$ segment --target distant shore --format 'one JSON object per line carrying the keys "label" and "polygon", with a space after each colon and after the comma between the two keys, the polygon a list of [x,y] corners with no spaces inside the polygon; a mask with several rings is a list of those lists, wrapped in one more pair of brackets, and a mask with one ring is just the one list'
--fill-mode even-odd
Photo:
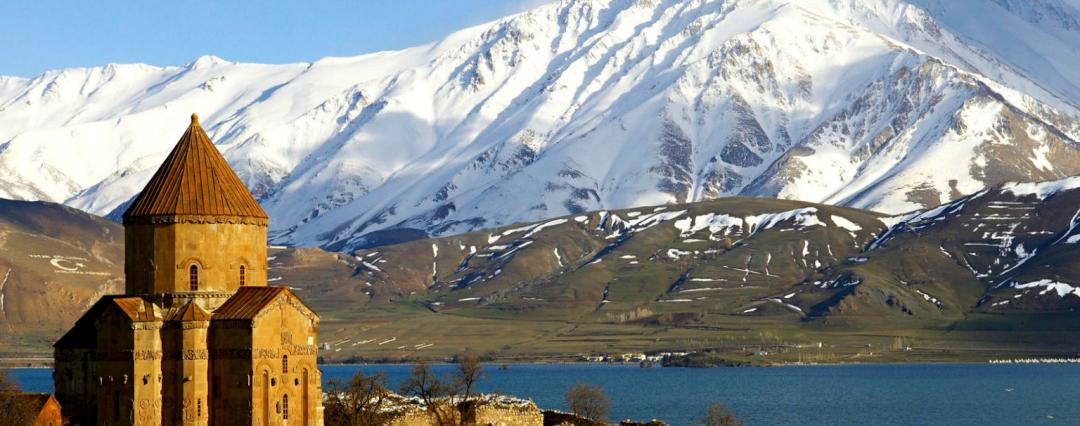
{"label": "distant shore", "polygon": [[[519,359],[511,360],[497,360],[484,362],[489,368],[499,369],[504,365],[508,367],[516,365],[582,365],[636,367],[647,368],[733,368],[756,367],[792,367],[870,365],[975,365],[982,364],[1005,365],[1056,364],[1073,364],[1080,365],[1080,357],[1007,357],[984,360],[884,360],[808,362],[790,362],[782,361],[734,362],[723,360],[713,364],[706,362],[701,363],[685,362],[658,363],[648,366],[642,366],[636,362],[592,362],[579,360],[555,358],[541,358],[526,360]],[[0,357],[0,368],[24,368],[49,369],[53,368],[53,360],[49,358],[8,358]],[[357,365],[414,365],[417,360],[405,360],[399,361],[377,360],[337,361],[331,360],[318,365],[352,366]],[[444,360],[432,360],[432,364],[452,364]]]}

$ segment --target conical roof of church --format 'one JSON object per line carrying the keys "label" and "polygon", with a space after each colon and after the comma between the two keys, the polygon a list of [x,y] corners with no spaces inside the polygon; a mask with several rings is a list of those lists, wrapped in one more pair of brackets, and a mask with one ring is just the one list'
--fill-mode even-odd
{"label": "conical roof of church", "polygon": [[124,220],[143,217],[189,215],[232,216],[267,219],[266,214],[225,160],[199,124],[197,115],[192,114],[191,124],[174,148],[143,190],[123,215]]}

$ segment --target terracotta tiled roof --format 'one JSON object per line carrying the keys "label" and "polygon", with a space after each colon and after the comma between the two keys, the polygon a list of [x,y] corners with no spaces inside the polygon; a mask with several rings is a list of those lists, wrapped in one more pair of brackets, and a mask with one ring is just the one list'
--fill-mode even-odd
{"label": "terracotta tiled roof", "polygon": [[283,287],[242,287],[234,294],[221,306],[213,312],[213,320],[220,320],[252,319],[268,305],[276,299],[279,295],[286,294],[291,295],[287,288]]}
{"label": "terracotta tiled roof", "polygon": [[54,399],[53,395],[45,393],[16,393],[14,396],[28,405],[28,408],[32,408],[34,413],[39,413],[51,399]]}
{"label": "terracotta tiled roof", "polygon": [[182,306],[169,316],[169,319],[173,321],[209,321],[211,317],[204,309],[194,302],[189,301],[189,302]]}
{"label": "terracotta tiled roof", "polygon": [[155,306],[150,302],[138,297],[128,297],[113,295],[106,295],[101,298],[84,313],[68,332],[61,337],[53,346],[57,348],[93,348],[96,343],[96,322],[109,308],[116,306],[126,316],[134,322],[156,321]]}
{"label": "terracotta tiled roof", "polygon": [[154,305],[150,302],[138,297],[113,298],[113,302],[120,308],[123,313],[129,317],[132,321],[139,322],[155,321],[157,319],[155,313]]}
{"label": "terracotta tiled roof", "polygon": [[105,309],[111,305],[114,299],[119,296],[106,295],[93,304],[75,323],[72,328],[59,339],[54,345],[55,348],[93,348],[96,344],[96,333],[95,322]]}
{"label": "terracotta tiled roof", "polygon": [[125,221],[131,218],[157,216],[196,215],[233,216],[267,219],[266,214],[225,160],[199,124],[197,115],[193,114],[191,124],[164,162],[140,194],[123,215]]}

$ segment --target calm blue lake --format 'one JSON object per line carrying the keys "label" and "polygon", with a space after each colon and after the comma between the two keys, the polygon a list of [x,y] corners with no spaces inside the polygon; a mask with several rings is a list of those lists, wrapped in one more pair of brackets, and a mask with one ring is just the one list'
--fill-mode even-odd
{"label": "calm blue lake", "polygon": [[[602,386],[614,401],[612,420],[660,418],[674,425],[690,425],[711,401],[722,401],[753,425],[922,425],[937,424],[960,425],[985,425],[1080,424],[1080,365],[870,365],[695,369],[589,365],[510,365],[506,371],[490,365],[482,391],[504,393],[533,399],[540,407],[565,409],[563,395],[575,382],[584,381]],[[357,369],[369,374],[385,372],[393,386],[408,374],[410,366],[402,365],[323,365],[324,380],[350,377]],[[15,369],[12,375],[27,391],[52,392],[51,369]],[[436,366],[436,370],[449,371],[450,366]]]}

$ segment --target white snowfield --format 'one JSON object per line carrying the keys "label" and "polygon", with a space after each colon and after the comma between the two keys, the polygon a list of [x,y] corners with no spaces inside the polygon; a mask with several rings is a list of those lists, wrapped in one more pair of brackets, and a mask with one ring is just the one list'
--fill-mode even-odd
{"label": "white snowfield", "polygon": [[[803,229],[815,226],[829,226],[819,218],[817,207],[808,207],[786,211],[747,216],[743,218],[733,217],[726,214],[709,213],[677,220],[673,224],[680,232],[681,237],[686,237],[697,234],[701,230],[708,230],[710,240],[715,240],[727,236],[736,235],[749,236],[775,227],[781,223],[796,229]],[[843,217],[832,215],[832,219],[837,226],[847,230],[855,237],[855,231],[862,230],[860,226]]]}
{"label": "white snowfield", "polygon": [[1002,189],[1018,197],[1033,196],[1041,201],[1059,192],[1080,188],[1080,176],[1053,181],[1033,183],[1008,183],[1003,185]]}
{"label": "white snowfield", "polygon": [[1037,289],[1041,288],[1040,295],[1045,295],[1052,292],[1059,297],[1064,297],[1071,294],[1080,298],[1080,288],[1066,283],[1054,281],[1049,279],[1043,279],[1034,282],[1019,284],[1014,284],[1013,287],[1017,289]]}
{"label": "white snowfield", "polygon": [[[411,227],[436,236],[603,209],[618,209],[744,194],[834,203],[900,214],[998,183],[992,172],[1004,167],[1033,181],[1065,177],[1080,166],[1065,161],[1080,135],[1080,14],[1076,0],[910,0],[710,0],[688,1],[566,0],[452,34],[437,43],[399,51],[284,65],[242,64],[207,56],[179,68],[136,64],[57,70],[32,78],[0,77],[0,197],[61,202],[97,214],[118,213],[149,178],[188,124],[187,115],[198,112],[207,131],[271,216],[272,243],[348,248],[373,242],[373,231]],[[703,226],[727,226],[719,217]]]}

